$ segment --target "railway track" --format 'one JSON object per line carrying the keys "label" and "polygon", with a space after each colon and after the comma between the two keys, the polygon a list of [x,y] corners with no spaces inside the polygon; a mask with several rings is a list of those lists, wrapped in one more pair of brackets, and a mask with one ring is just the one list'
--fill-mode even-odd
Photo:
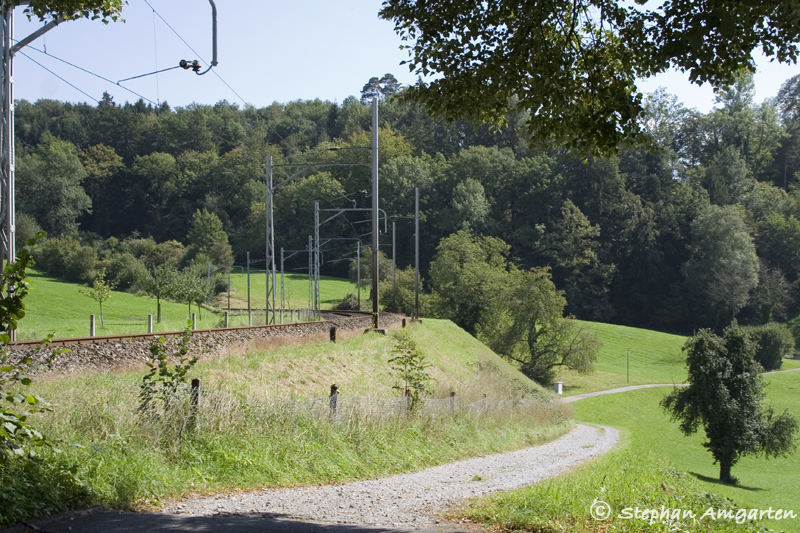
{"label": "railway track", "polygon": [[[276,324],[222,328],[195,329],[192,333],[200,333],[212,335],[216,333],[253,331],[266,329],[277,330],[295,328],[299,326],[326,323],[336,325],[338,321],[372,316],[370,312],[360,311],[321,311],[321,321],[297,322],[282,324]],[[152,339],[160,337],[176,337],[182,335],[184,331],[170,331],[166,332],[139,333],[116,335],[109,335],[88,337],[60,338],[51,339],[49,345],[58,346],[88,344],[98,344],[117,343],[121,341],[133,339]],[[9,344],[13,347],[38,346],[42,341],[34,340],[27,341],[16,341]]]}

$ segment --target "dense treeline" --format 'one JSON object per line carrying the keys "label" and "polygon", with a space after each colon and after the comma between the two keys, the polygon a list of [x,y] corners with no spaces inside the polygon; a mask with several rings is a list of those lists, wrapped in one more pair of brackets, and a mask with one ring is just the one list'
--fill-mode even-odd
{"label": "dense treeline", "polygon": [[[754,324],[788,320],[800,314],[800,96],[800,78],[790,79],[771,102],[754,103],[752,79],[745,79],[720,94],[717,109],[705,114],[686,109],[664,91],[649,97],[646,128],[652,136],[652,145],[623,147],[615,157],[589,160],[556,150],[533,152],[522,134],[525,116],[512,116],[499,132],[461,122],[446,123],[399,99],[388,97],[380,106],[381,207],[393,218],[413,214],[413,188],[420,187],[422,218],[421,260],[424,278],[440,240],[460,230],[503,239],[520,268],[550,266],[554,284],[566,293],[567,311],[579,317],[680,331],[706,326],[721,328],[733,319]],[[368,163],[371,124],[369,106],[353,96],[340,104],[316,100],[241,109],[226,102],[173,109],[139,103],[118,105],[108,97],[95,106],[46,101],[16,103],[18,224],[21,239],[40,226],[52,236],[80,233],[85,244],[130,236],[187,242],[192,217],[200,210],[220,220],[237,262],[242,263],[247,250],[264,258],[264,196],[265,156],[272,155],[276,165],[299,162]],[[276,247],[303,249],[313,228],[313,202],[320,201],[322,208],[368,206],[369,172],[368,166],[316,166],[312,175],[284,186],[275,196]],[[369,230],[357,213],[323,226],[322,237],[354,237]],[[396,218],[399,267],[413,264],[413,227],[410,219]],[[344,276],[347,263],[334,261],[355,251],[355,240],[326,244],[324,269]],[[223,265],[231,255],[209,249],[202,256]],[[277,183],[298,169],[277,166],[275,179]],[[382,249],[390,255],[391,233],[382,235]],[[295,259],[286,268],[303,268],[308,259]],[[364,94],[381,91],[368,83]],[[194,234],[196,248],[203,236]]]}

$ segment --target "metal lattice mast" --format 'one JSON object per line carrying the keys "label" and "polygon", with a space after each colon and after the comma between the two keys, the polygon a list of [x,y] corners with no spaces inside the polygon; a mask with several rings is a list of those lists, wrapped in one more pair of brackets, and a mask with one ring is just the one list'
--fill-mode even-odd
{"label": "metal lattice mast", "polygon": [[15,168],[14,151],[13,78],[13,58],[12,45],[13,19],[13,8],[9,8],[3,13],[2,22],[2,51],[3,55],[2,76],[2,116],[0,162],[2,177],[0,185],[0,216],[3,222],[0,234],[2,240],[2,247],[3,259],[9,263],[15,261],[15,229],[14,180]]}

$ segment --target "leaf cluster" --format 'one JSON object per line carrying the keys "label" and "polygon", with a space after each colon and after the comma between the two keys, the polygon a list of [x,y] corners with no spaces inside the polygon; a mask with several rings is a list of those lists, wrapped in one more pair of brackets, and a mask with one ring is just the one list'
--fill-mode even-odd
{"label": "leaf cluster", "polygon": [[426,372],[431,365],[426,360],[425,354],[421,353],[418,346],[408,332],[402,331],[395,335],[395,346],[391,352],[395,355],[388,360],[390,366],[400,382],[394,385],[393,389],[398,390],[409,399],[409,410],[413,410],[422,398],[432,393],[432,383],[435,379]]}
{"label": "leaf cluster", "polygon": [[717,86],[731,84],[743,70],[754,71],[752,51],[760,46],[767,55],[783,62],[797,61],[800,36],[797,10],[790,1],[770,0],[755,3],[706,0],[699,2],[682,0],[650,3],[613,0],[555,0],[547,2],[520,2],[516,0],[499,0],[494,2],[386,0],[379,16],[395,21],[395,30],[407,44],[410,70],[432,81],[416,83],[404,96],[423,104],[431,112],[449,119],[463,118],[502,126],[510,111],[527,111],[531,116],[526,125],[535,144],[557,144],[593,154],[615,153],[621,144],[640,136],[643,101],[635,80],[661,73],[672,67],[687,72],[693,83],[709,82]]}
{"label": "leaf cluster", "polygon": [[198,356],[189,356],[191,336],[191,323],[189,322],[183,332],[175,349],[171,352],[167,345],[167,339],[162,336],[154,340],[150,345],[151,358],[148,364],[150,370],[143,376],[139,393],[139,412],[147,416],[157,418],[169,413],[172,408],[180,403],[189,394],[189,387],[187,381],[188,374],[197,361]]}
{"label": "leaf cluster", "polygon": [[[24,299],[27,295],[30,287],[26,275],[26,270],[32,262],[30,250],[26,245],[19,253],[16,261],[6,265],[0,277],[0,327],[2,331],[0,335],[0,405],[0,462],[5,462],[15,457],[32,457],[37,454],[28,445],[50,445],[49,441],[37,430],[30,425],[29,416],[40,411],[50,410],[49,406],[36,394],[22,392],[23,388],[32,385],[30,371],[37,363],[32,356],[26,356],[18,361],[13,361],[7,345],[10,341],[9,331],[16,330],[19,321],[25,314]],[[34,238],[28,243],[31,247],[35,242]]]}

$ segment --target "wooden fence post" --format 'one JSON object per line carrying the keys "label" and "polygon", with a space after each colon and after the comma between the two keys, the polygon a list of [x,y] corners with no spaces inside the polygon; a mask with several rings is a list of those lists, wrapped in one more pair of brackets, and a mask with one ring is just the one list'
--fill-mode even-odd
{"label": "wooden fence post", "polygon": [[194,429],[196,425],[197,415],[199,409],[201,398],[201,386],[199,378],[193,378],[191,382],[190,397],[190,411],[189,418],[187,422],[187,427],[190,431]]}
{"label": "wooden fence post", "polygon": [[90,337],[94,337],[96,332],[95,321],[95,315],[91,313],[90,317],[89,334]]}
{"label": "wooden fence post", "polygon": [[329,406],[330,410],[330,414],[332,417],[336,415],[338,406],[338,400],[339,390],[337,385],[333,384],[330,389]]}
{"label": "wooden fence post", "polygon": [[330,342],[336,342],[336,328],[335,326],[331,326],[329,331],[330,337]]}
{"label": "wooden fence post", "polygon": [[148,314],[148,333],[153,333],[153,316],[152,314]]}

